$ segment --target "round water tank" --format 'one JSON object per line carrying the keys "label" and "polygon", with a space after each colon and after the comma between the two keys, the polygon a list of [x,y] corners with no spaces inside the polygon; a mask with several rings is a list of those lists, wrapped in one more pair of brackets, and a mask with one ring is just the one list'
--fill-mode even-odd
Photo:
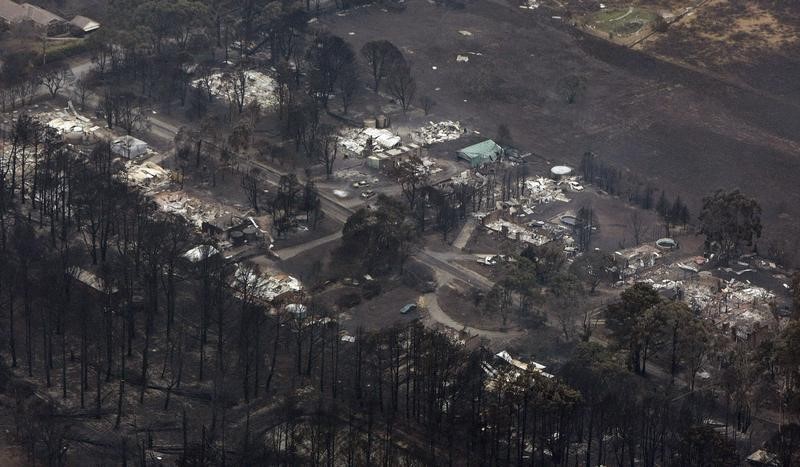
{"label": "round water tank", "polygon": [[554,177],[559,178],[571,175],[572,171],[571,167],[563,165],[559,165],[551,168],[551,173]]}
{"label": "round water tank", "polygon": [[677,248],[677,243],[674,239],[670,238],[661,238],[656,241],[656,246],[661,249],[667,250],[671,250]]}

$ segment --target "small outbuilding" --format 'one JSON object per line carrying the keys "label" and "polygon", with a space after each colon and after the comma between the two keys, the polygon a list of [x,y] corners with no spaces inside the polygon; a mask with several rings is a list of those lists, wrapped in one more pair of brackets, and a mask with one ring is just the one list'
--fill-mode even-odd
{"label": "small outbuilding", "polygon": [[488,162],[493,162],[500,159],[503,154],[503,148],[491,140],[485,140],[485,141],[466,147],[458,151],[457,154],[458,158],[466,161],[473,167],[478,167]]}
{"label": "small outbuilding", "polygon": [[87,17],[78,15],[69,22],[76,34],[81,35],[87,34],[100,28],[100,23],[91,19]]}
{"label": "small outbuilding", "polygon": [[129,135],[127,135],[111,141],[111,149],[112,153],[120,157],[123,157],[128,159],[132,159],[140,156],[146,152],[148,147],[147,143]]}

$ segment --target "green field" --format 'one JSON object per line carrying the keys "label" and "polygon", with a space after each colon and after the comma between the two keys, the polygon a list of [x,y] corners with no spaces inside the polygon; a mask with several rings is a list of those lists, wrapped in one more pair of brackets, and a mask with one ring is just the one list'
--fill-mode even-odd
{"label": "green field", "polygon": [[588,15],[585,20],[586,24],[600,31],[617,35],[628,35],[633,34],[639,31],[649,23],[658,18],[658,15],[648,10],[631,7],[627,9],[622,8],[606,9]]}

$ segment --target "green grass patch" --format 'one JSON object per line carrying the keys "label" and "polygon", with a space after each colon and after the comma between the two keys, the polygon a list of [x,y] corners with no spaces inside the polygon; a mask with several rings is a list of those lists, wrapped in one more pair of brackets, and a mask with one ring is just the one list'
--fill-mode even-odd
{"label": "green grass patch", "polygon": [[60,60],[83,53],[87,50],[85,39],[79,38],[61,41],[49,41],[47,44],[47,61],[51,62]]}

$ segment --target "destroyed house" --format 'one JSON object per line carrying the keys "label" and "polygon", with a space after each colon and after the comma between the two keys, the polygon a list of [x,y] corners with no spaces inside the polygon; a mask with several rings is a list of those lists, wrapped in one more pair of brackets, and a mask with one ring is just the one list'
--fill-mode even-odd
{"label": "destroyed house", "polygon": [[457,153],[458,158],[467,161],[471,167],[479,167],[486,163],[499,160],[503,154],[503,149],[498,144],[491,140],[485,140],[485,141],[460,149]]}
{"label": "destroyed house", "polygon": [[94,293],[107,294],[111,295],[115,294],[119,291],[117,287],[109,284],[102,278],[92,272],[76,266],[68,268],[67,273],[68,275]]}

